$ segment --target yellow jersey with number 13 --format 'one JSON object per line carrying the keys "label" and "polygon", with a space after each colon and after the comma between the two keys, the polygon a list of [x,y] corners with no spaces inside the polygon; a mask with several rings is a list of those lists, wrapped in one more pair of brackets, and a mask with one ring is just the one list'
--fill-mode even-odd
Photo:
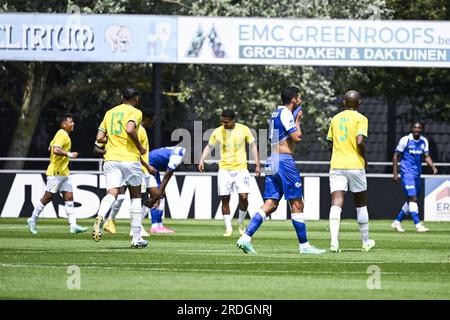
{"label": "yellow jersey with number 13", "polygon": [[140,162],[140,153],[139,151],[133,142],[129,137],[126,131],[126,126],[129,121],[133,121],[138,131],[142,120],[142,113],[139,109],[127,104],[121,104],[107,111],[101,124],[98,129],[106,133],[108,137],[106,148],[105,160],[109,161],[132,162]]}
{"label": "yellow jersey with number 13", "polygon": [[330,167],[332,169],[364,169],[365,167],[364,159],[359,153],[357,149],[356,136],[361,135],[367,138],[368,132],[368,119],[356,110],[347,109],[337,114],[332,118],[327,137],[327,140],[333,141],[333,146]]}

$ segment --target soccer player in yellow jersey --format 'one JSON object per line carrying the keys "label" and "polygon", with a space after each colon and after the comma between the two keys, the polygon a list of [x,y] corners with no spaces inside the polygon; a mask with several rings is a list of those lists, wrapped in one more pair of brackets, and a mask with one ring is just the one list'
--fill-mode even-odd
{"label": "soccer player in yellow jersey", "polygon": [[[109,216],[104,226],[104,230],[112,234],[116,234],[116,227],[115,218],[120,210],[122,204],[125,198],[125,194],[127,185],[124,181],[121,187],[117,198],[113,205]],[[153,120],[153,113],[143,113],[142,123],[138,131],[138,138],[143,147],[147,150],[146,154],[141,158],[148,159],[149,142],[146,130],[152,126]],[[142,193],[145,193],[146,188],[148,188],[150,176],[149,170],[147,168],[148,164],[143,160],[141,160],[143,174],[142,181]],[[145,230],[143,226],[141,226],[141,236],[144,237],[150,236]],[[145,217],[146,212],[143,211],[142,218],[146,218]],[[94,152],[100,153],[98,149]],[[130,236],[132,236],[132,232],[130,229]],[[144,210],[144,207],[141,209]]]}
{"label": "soccer player in yellow jersey", "polygon": [[131,246],[135,248],[142,248],[147,246],[149,243],[140,236],[142,216],[141,218],[141,194],[142,172],[140,160],[142,155],[146,154],[147,150],[143,147],[138,138],[137,132],[142,120],[142,112],[135,107],[139,102],[139,93],[133,88],[126,88],[122,94],[122,104],[119,105],[107,111],[102,122],[99,127],[96,139],[97,143],[106,143],[105,163],[103,168],[106,178],[107,195],[102,199],[92,234],[93,238],[96,242],[101,241],[104,218],[114,203],[119,193],[119,189],[124,181],[130,192],[131,203],[130,208],[131,224],[131,228],[133,235]]}
{"label": "soccer player in yellow jersey", "polygon": [[71,152],[71,140],[69,135],[74,129],[74,122],[72,116],[66,115],[59,120],[60,128],[50,143],[49,149],[50,153],[50,163],[46,172],[47,182],[45,192],[38,205],[35,207],[31,217],[27,221],[31,233],[37,234],[36,224],[40,214],[44,208],[53,198],[54,194],[61,192],[64,199],[66,212],[70,226],[69,229],[70,233],[75,234],[84,232],[88,229],[77,225],[73,199],[72,181],[69,172],[69,158],[75,159],[79,156],[78,152]]}
{"label": "soccer player in yellow jersey", "polygon": [[235,122],[235,113],[231,110],[223,110],[221,117],[222,125],[214,130],[210,138],[209,142],[204,149],[198,167],[200,172],[204,172],[204,160],[210,153],[214,146],[219,145],[221,159],[219,163],[218,182],[218,193],[222,203],[222,213],[226,228],[224,236],[232,236],[232,228],[229,204],[231,191],[235,188],[239,195],[239,216],[238,221],[240,234],[243,234],[245,230],[244,221],[248,206],[249,181],[250,177],[247,166],[246,143],[251,145],[251,151],[255,160],[256,166],[255,172],[258,177],[260,174],[260,166],[258,150],[250,130],[247,126]]}
{"label": "soccer player in yellow jersey", "polygon": [[375,245],[375,241],[369,238],[369,219],[367,207],[367,183],[365,169],[367,165],[365,154],[365,139],[368,134],[368,119],[357,111],[362,101],[360,93],[354,90],[349,90],[345,95],[343,103],[346,109],[338,113],[332,118],[327,137],[332,155],[331,159],[329,176],[332,205],[330,211],[329,221],[331,238],[330,250],[333,252],[340,252],[338,237],[341,213],[343,208],[345,192],[349,189],[354,195],[354,199],[357,213],[357,221],[359,225],[362,241],[362,251],[370,251]]}

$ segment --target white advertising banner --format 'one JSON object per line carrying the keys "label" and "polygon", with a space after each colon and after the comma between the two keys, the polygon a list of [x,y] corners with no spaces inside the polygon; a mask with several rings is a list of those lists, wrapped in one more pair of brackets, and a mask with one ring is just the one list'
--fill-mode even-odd
{"label": "white advertising banner", "polygon": [[0,13],[0,60],[41,61],[69,61],[92,62],[157,62],[176,63],[176,17],[168,16],[135,15],[67,14],[19,13]]}
{"label": "white advertising banner", "polygon": [[446,178],[425,178],[425,195],[424,218],[425,221],[450,221],[450,179]]}
{"label": "white advertising banner", "polygon": [[302,65],[359,66],[450,67],[450,22],[444,21],[339,20],[245,18],[178,17],[178,63],[234,64],[279,64]]}
{"label": "white advertising banner", "polygon": [[[217,188],[213,188],[213,182],[217,181],[217,177],[208,175],[203,176],[186,173],[182,177],[176,176],[171,179],[166,187],[165,216],[174,219],[222,219],[221,206],[220,200],[217,194]],[[0,187],[0,218],[29,217],[45,191],[45,183],[43,174],[16,173],[18,174],[3,174],[3,183]],[[96,216],[100,203],[105,194],[106,180],[104,174],[83,174],[72,174],[73,192],[77,218],[91,218]],[[305,205],[306,220],[320,220],[320,179],[316,177],[304,177]],[[263,204],[262,191],[253,175],[250,179],[249,205],[248,210],[251,217]],[[50,218],[67,217],[62,199],[56,199],[45,207],[41,217]],[[286,201],[283,196],[277,210],[271,216],[272,220],[284,220],[288,218]],[[117,217],[129,219],[130,200],[128,191]],[[230,203],[231,212],[236,214],[238,205],[238,195],[233,193]]]}

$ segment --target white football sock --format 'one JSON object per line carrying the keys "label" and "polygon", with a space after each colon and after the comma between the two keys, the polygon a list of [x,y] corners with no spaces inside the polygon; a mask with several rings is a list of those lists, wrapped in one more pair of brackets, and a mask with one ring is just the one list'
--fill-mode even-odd
{"label": "white football sock", "polygon": [[331,244],[336,244],[338,243],[339,233],[340,221],[342,209],[338,206],[333,205],[330,209],[329,219],[329,223],[331,240]]}
{"label": "white football sock", "polygon": [[40,214],[43,210],[45,206],[46,205],[44,205],[39,201],[37,205],[35,207],[33,211],[32,216],[31,218],[35,220],[36,222],[37,220],[38,219]]}
{"label": "white football sock", "polygon": [[225,214],[227,215],[223,215],[224,222],[226,227],[226,230],[232,230],[231,219],[231,214]]}
{"label": "white football sock", "polygon": [[103,217],[101,218],[105,219],[106,215],[113,205],[116,200],[116,198],[111,194],[107,194],[101,201],[99,210],[97,215]]}
{"label": "white football sock", "polygon": [[112,206],[111,211],[109,218],[109,219],[114,220],[119,212],[122,204],[125,198],[125,194],[119,194],[117,198],[114,202]]}
{"label": "white football sock", "polygon": [[74,202],[72,201],[65,201],[65,208],[69,223],[71,227],[75,227],[77,225],[76,220],[76,216],[74,212]]}
{"label": "white football sock", "polygon": [[363,244],[368,244],[369,236],[369,218],[368,213],[367,206],[362,207],[356,208],[357,212],[357,220],[359,225],[361,237]]}
{"label": "white football sock", "polygon": [[247,212],[246,210],[244,211],[239,209],[239,214],[238,223],[241,224],[244,222]]}
{"label": "white football sock", "polygon": [[140,235],[142,223],[141,202],[141,198],[133,198],[135,199],[131,199],[130,211],[131,223],[131,228],[133,236],[133,240],[136,241],[140,239]]}

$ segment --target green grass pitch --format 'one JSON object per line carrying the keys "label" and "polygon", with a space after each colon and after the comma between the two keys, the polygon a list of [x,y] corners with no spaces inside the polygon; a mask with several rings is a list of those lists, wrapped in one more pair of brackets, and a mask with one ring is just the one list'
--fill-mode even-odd
{"label": "green grass pitch", "polygon": [[[374,250],[366,253],[361,251],[357,221],[343,220],[341,226],[340,241],[342,252],[338,254],[328,252],[321,256],[298,255],[298,243],[290,221],[266,221],[255,235],[253,243],[258,255],[252,256],[245,254],[235,246],[238,238],[237,225],[232,238],[223,238],[223,222],[215,220],[165,220],[165,224],[178,232],[172,235],[151,235],[148,248],[142,249],[130,249],[129,220],[119,220],[117,235],[104,234],[103,240],[97,243],[92,240],[91,231],[94,220],[79,220],[79,224],[91,227],[87,233],[76,235],[69,235],[67,221],[62,219],[40,219],[38,226],[39,235],[33,236],[28,232],[25,218],[13,219],[5,218],[0,220],[0,299],[140,299],[165,300],[254,299],[258,300],[317,299],[450,299],[450,223],[427,223],[430,233],[417,234],[411,221],[404,222],[405,234],[396,233],[390,229],[390,221],[372,220],[370,224],[371,237],[378,242]],[[316,247],[329,249],[328,221],[309,221],[307,225],[309,241]],[[72,282],[74,274],[67,268],[74,265],[80,269],[79,282]],[[380,268],[379,276],[370,272],[371,268]],[[368,283],[374,285],[380,289],[368,289]],[[73,283],[79,283],[80,289],[73,289]]]}

